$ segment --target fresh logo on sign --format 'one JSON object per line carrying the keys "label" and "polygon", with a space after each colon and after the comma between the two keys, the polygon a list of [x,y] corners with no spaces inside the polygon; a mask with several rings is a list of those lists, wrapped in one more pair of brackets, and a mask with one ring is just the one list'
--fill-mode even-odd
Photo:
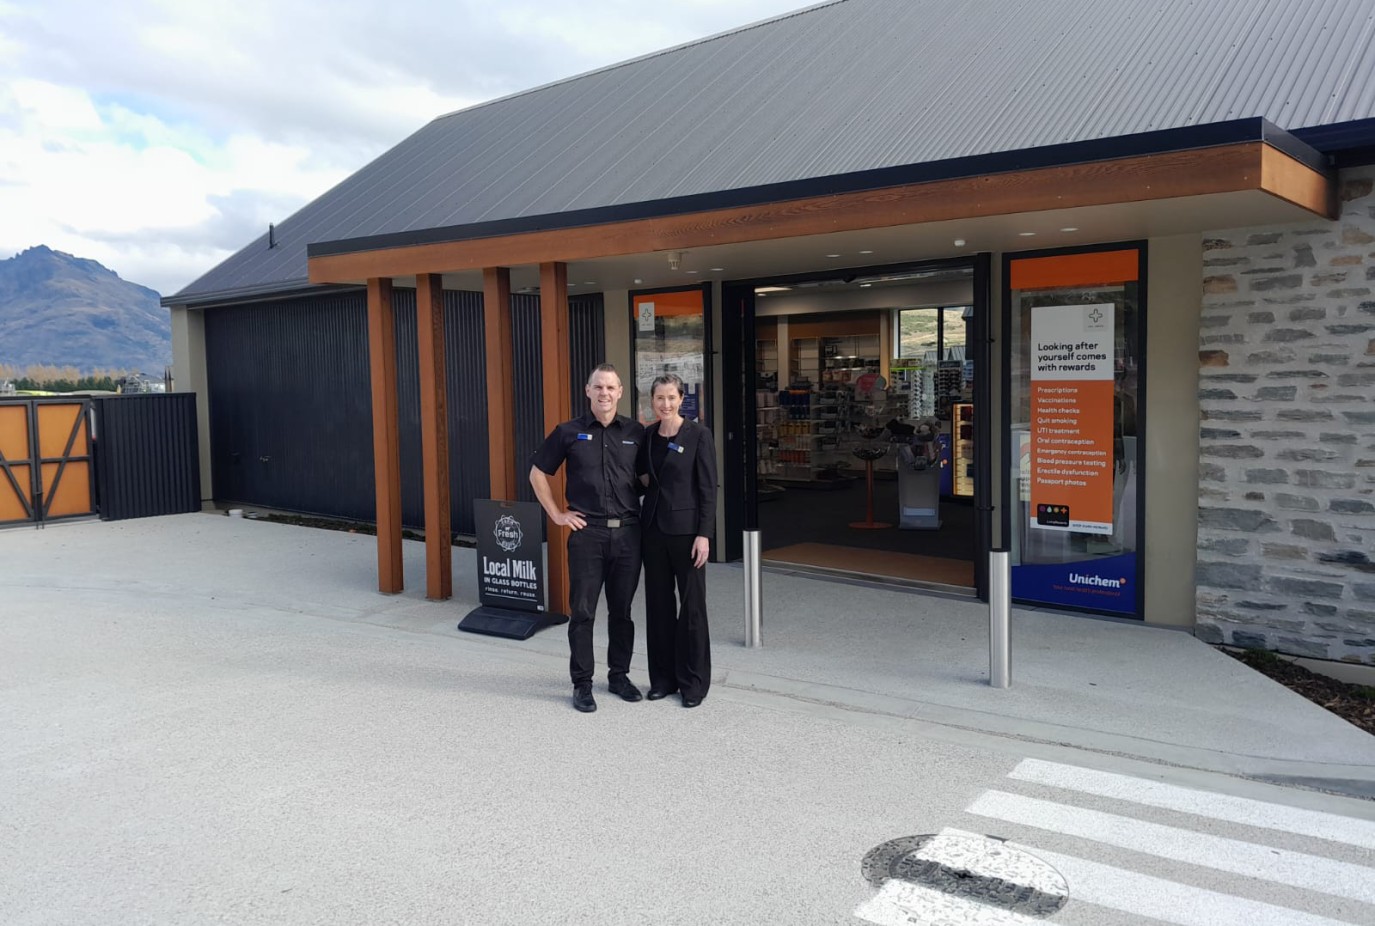
{"label": "fresh logo on sign", "polygon": [[493,533],[499,547],[506,552],[512,552],[519,548],[523,541],[523,534],[520,522],[510,515],[504,515],[496,521]]}

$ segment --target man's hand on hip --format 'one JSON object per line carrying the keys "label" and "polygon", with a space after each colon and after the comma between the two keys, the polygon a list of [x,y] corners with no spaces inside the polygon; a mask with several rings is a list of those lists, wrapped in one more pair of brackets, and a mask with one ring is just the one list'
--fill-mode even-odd
{"label": "man's hand on hip", "polygon": [[580,530],[586,526],[586,522],[584,516],[580,513],[572,510],[568,510],[559,514],[551,516],[551,520],[559,526],[567,527],[575,531]]}

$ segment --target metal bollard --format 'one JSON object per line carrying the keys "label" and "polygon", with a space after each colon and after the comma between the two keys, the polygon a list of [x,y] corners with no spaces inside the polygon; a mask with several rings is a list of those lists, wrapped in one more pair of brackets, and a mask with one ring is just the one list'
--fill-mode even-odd
{"label": "metal bollard", "polygon": [[762,644],[761,632],[762,618],[761,533],[757,530],[744,530],[744,581],[745,603],[744,626],[745,646],[749,648],[760,648]]}
{"label": "metal bollard", "polygon": [[1010,625],[1010,553],[1005,550],[990,551],[989,571],[990,684],[993,688],[1009,689],[1011,682]]}

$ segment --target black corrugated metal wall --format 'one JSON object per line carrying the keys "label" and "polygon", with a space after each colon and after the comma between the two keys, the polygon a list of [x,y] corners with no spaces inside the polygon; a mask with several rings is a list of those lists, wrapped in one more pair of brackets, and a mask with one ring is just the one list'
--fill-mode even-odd
{"label": "black corrugated metal wall", "polygon": [[[204,310],[213,484],[215,500],[346,519],[373,520],[375,512],[365,294],[362,290]],[[481,293],[445,291],[445,315],[453,529],[460,534],[473,532],[472,498],[486,497],[488,482],[484,331]],[[402,464],[403,521],[407,526],[423,527],[417,351],[414,290],[394,291],[398,360],[398,394]],[[512,295],[517,467],[521,475],[544,435],[538,296]],[[570,338],[575,408],[582,409],[582,385],[587,371],[604,357],[603,297],[594,294],[570,298]],[[522,499],[533,499],[524,478],[519,479]]]}
{"label": "black corrugated metal wall", "polygon": [[93,430],[94,467],[100,517],[106,521],[201,511],[201,495],[196,395],[189,393],[101,396],[92,399],[96,424]]}

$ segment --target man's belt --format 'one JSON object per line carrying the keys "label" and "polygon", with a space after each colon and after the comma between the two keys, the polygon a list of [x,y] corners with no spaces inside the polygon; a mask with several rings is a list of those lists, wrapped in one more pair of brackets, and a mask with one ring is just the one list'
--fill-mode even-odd
{"label": "man's belt", "polygon": [[616,528],[637,525],[639,521],[637,516],[630,516],[618,518],[597,518],[584,516],[585,523],[589,526],[612,528]]}

